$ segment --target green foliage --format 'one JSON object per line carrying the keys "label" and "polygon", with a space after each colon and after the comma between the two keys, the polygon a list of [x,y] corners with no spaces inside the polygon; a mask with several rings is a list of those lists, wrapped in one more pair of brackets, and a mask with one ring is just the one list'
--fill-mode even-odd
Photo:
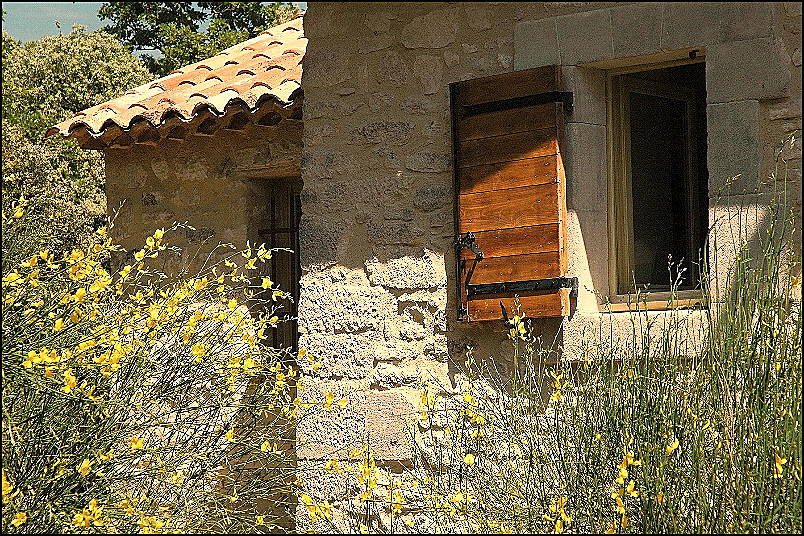
{"label": "green foliage", "polygon": [[81,150],[74,141],[62,139],[58,136],[43,137],[46,129],[84,109],[121,95],[129,89],[147,82],[151,76],[135,56],[112,36],[101,32],[87,33],[78,28],[65,36],[48,37],[22,44],[4,32],[2,54],[2,152],[4,203],[22,196],[32,201],[30,226],[27,230],[31,247],[44,247],[57,252],[72,248],[88,236],[105,218],[104,172],[102,155],[97,152]]}
{"label": "green foliage", "polygon": [[101,32],[86,32],[79,27],[64,36],[49,36],[23,44],[15,43],[8,34],[3,35],[2,77],[3,91],[3,122],[18,127],[30,140],[40,140],[48,127],[82,110],[119,96],[129,89],[147,82],[151,77],[137,58],[112,35]]}
{"label": "green foliage", "polygon": [[211,56],[226,48],[256,35],[267,28],[285,22],[294,16],[298,11],[293,5],[280,2],[265,3],[259,2],[108,2],[99,9],[99,18],[112,22],[103,29],[119,37],[122,42],[138,50],[151,50],[160,52],[158,56],[145,56],[144,60],[151,72],[163,76],[178,68]]}

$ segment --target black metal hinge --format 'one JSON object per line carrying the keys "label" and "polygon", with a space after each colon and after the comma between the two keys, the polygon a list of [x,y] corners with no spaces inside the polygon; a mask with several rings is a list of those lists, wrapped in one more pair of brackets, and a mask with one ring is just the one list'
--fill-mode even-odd
{"label": "black metal hinge", "polygon": [[555,290],[563,288],[571,288],[570,296],[576,297],[578,292],[578,277],[561,277],[533,280],[480,284],[467,284],[467,293],[468,297],[487,294],[503,294],[532,291],[549,290]]}
{"label": "black metal hinge", "polygon": [[462,107],[462,114],[464,117],[496,111],[506,110],[528,106],[548,103],[553,102],[562,102],[565,113],[572,113],[573,107],[573,93],[569,91],[552,91],[508,99],[483,103],[472,105],[466,105]]}
{"label": "black metal hinge", "polygon": [[484,257],[483,253],[480,249],[476,242],[476,236],[471,231],[466,233],[455,240],[456,253],[459,257],[463,249],[468,249],[474,253],[476,257],[476,260],[482,260]]}

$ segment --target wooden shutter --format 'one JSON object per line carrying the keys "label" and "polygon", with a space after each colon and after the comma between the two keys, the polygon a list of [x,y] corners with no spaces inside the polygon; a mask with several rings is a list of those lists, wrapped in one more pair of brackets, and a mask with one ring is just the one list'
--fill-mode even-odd
{"label": "wooden shutter", "polygon": [[[503,306],[510,315],[514,309],[514,295],[519,296],[521,310],[529,317],[567,316],[570,310],[570,281],[567,277],[565,177],[561,151],[565,108],[571,105],[571,94],[563,90],[560,67],[551,66],[456,83],[451,85],[456,203],[457,265],[459,318],[469,321],[503,319]],[[475,253],[479,249],[482,259]]]}

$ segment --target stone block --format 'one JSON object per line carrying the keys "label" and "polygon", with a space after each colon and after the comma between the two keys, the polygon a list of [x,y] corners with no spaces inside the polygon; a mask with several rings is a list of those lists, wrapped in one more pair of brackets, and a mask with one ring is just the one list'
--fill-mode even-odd
{"label": "stone block", "polygon": [[573,65],[607,59],[613,57],[612,21],[609,10],[596,10],[589,12],[582,12],[556,18],[556,25],[561,59],[560,63],[564,65]]}
{"label": "stone block", "polygon": [[608,218],[605,210],[599,210],[594,212],[584,211],[579,212],[569,211],[567,221],[568,274],[579,278],[579,288],[576,306],[578,311],[597,312],[598,294],[604,296],[609,294],[609,280]]}
{"label": "stone block", "polygon": [[428,95],[434,94],[447,87],[443,82],[443,62],[438,56],[425,55],[417,57],[414,61],[413,70],[414,75],[419,81],[421,85],[423,94]]}
{"label": "stone block", "polygon": [[753,194],[711,199],[709,210],[709,222],[711,229],[709,240],[708,259],[711,285],[709,289],[714,300],[723,301],[734,289],[734,273],[741,256],[743,260],[751,259],[749,265],[756,267],[763,257],[763,249],[760,243],[760,238],[766,236],[773,214],[771,204],[777,202],[770,194]]}
{"label": "stone block", "polygon": [[630,356],[636,355],[649,350],[644,346],[648,340],[650,351],[665,354],[667,350],[663,346],[668,336],[672,336],[675,344],[669,345],[681,355],[690,356],[699,354],[706,342],[707,312],[698,310],[687,311],[652,311],[645,313],[607,313],[601,314],[577,313],[562,324],[562,359],[578,360],[587,358],[591,355]]}
{"label": "stone block", "polygon": [[410,139],[413,129],[412,123],[401,121],[373,121],[355,129],[350,132],[351,138],[351,143],[358,144],[367,144],[398,145],[406,143]]}
{"label": "stone block", "polygon": [[439,173],[449,171],[452,166],[452,155],[449,153],[435,153],[425,151],[421,152],[415,152],[406,156],[405,160],[405,164],[408,169],[415,171],[431,173]]}
{"label": "stone block", "polygon": [[368,232],[375,246],[380,245],[416,245],[421,244],[422,240],[425,235],[425,231],[412,222],[383,221],[371,221],[368,226]]}
{"label": "stone block", "polygon": [[413,200],[414,206],[428,213],[447,206],[453,202],[453,190],[451,186],[424,186],[416,190],[413,195]]}
{"label": "stone block", "polygon": [[540,20],[526,21],[517,23],[514,30],[514,70],[522,70],[560,63],[558,43],[555,21],[554,17]]}
{"label": "stone block", "polygon": [[772,99],[786,96],[791,79],[790,58],[785,51],[781,41],[771,38],[760,38],[748,40],[730,42],[708,47],[706,69],[707,102],[718,103],[750,99]]}
{"label": "stone block", "polygon": [[328,283],[323,278],[303,277],[301,283],[301,297],[299,305],[299,327],[302,333],[337,334],[337,333],[382,332],[385,318],[397,312],[393,296],[380,287],[342,283]]}
{"label": "stone block", "polygon": [[337,257],[337,246],[340,235],[333,224],[329,222],[314,220],[303,214],[299,229],[300,249],[300,261],[302,266],[307,267],[324,265],[335,261]]}
{"label": "stone block", "polygon": [[612,22],[613,42],[613,57],[624,57],[635,56],[659,52],[661,45],[661,28],[662,8],[661,4],[651,3],[643,3],[617,7],[610,10]]}
{"label": "stone block", "polygon": [[446,270],[443,256],[429,250],[421,257],[407,256],[390,260],[385,263],[380,262],[375,259],[365,262],[369,280],[373,284],[395,289],[420,289],[442,287],[446,286]]}
{"label": "stone block", "polygon": [[[337,457],[344,458],[348,457],[350,449],[359,449],[367,444],[376,460],[408,461],[412,455],[412,445],[410,431],[410,424],[416,413],[412,404],[401,394],[393,391],[360,391],[346,395],[349,402],[344,409],[325,410],[316,406],[300,420],[297,430],[297,454],[299,459],[313,459],[324,460]],[[313,392],[304,394],[311,400],[318,400]],[[323,392],[319,397],[323,399]]]}
{"label": "stone block", "polygon": [[299,337],[299,346],[307,350],[307,358],[300,359],[298,364],[305,374],[321,378],[333,378],[362,379],[371,375],[374,364],[374,355],[373,348],[377,336],[358,333],[350,333],[325,335],[318,333],[305,333]]}
{"label": "stone block", "polygon": [[573,112],[568,120],[572,122],[586,123],[598,125],[605,125],[607,121],[606,88],[605,71],[598,69],[570,66],[562,68],[562,74],[568,89],[573,92]]}
{"label": "stone block", "polygon": [[452,9],[437,9],[419,17],[413,18],[401,31],[401,42],[407,48],[441,48],[455,41],[457,28],[456,12]]}
{"label": "stone block", "polygon": [[326,460],[303,460],[298,462],[297,471],[303,482],[303,488],[305,492],[321,501],[326,500],[334,501],[359,494],[358,483],[357,479],[343,472],[338,473],[325,469]]}
{"label": "stone block", "polygon": [[707,117],[709,196],[714,199],[721,196],[756,191],[759,186],[761,159],[760,107],[758,101],[751,100],[720,104],[707,105]]}
{"label": "stone block", "polygon": [[449,351],[449,342],[446,336],[442,334],[436,334],[433,338],[425,343],[423,350],[425,356],[430,360],[442,363],[448,362],[450,354]]}
{"label": "stone block", "polygon": [[408,365],[400,365],[384,362],[378,363],[373,375],[373,382],[382,389],[388,389],[405,386],[418,386],[421,382],[420,374],[414,366]]}
{"label": "stone block", "polygon": [[721,8],[722,14],[723,36],[725,41],[739,40],[771,36],[773,31],[773,24],[774,8],[771,2],[724,2]]}
{"label": "stone block", "polygon": [[711,45],[722,41],[723,35],[720,14],[721,4],[712,2],[670,2],[662,4],[661,49],[676,49]]}
{"label": "stone block", "polygon": [[568,123],[565,132],[564,164],[567,181],[567,206],[569,210],[598,212],[607,210],[607,166],[606,133],[605,126],[576,123]]}

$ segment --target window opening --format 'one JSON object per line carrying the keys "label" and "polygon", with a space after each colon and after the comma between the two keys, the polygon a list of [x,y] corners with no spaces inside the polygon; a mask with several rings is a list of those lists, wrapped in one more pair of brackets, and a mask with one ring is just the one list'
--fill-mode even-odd
{"label": "window opening", "polygon": [[675,281],[680,291],[700,288],[701,264],[705,254],[705,239],[708,226],[708,173],[706,167],[706,104],[704,64],[699,61],[693,64],[615,75],[609,77],[612,101],[612,153],[614,161],[614,232],[617,293],[624,294],[640,289],[667,291]]}

